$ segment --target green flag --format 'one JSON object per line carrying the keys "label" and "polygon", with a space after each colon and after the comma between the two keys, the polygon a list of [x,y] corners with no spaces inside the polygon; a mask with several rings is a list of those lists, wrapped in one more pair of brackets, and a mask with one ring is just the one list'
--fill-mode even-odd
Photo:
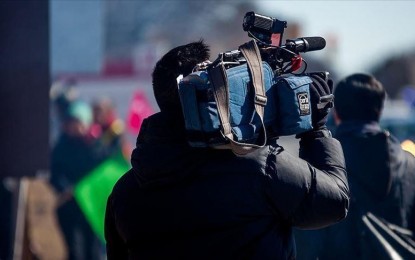
{"label": "green flag", "polygon": [[104,233],[104,224],[106,205],[107,200],[115,184],[122,175],[131,168],[130,164],[125,160],[121,153],[119,153],[114,156],[104,161],[84,177],[74,188],[74,196],[77,202],[93,230],[103,242],[105,242]]}

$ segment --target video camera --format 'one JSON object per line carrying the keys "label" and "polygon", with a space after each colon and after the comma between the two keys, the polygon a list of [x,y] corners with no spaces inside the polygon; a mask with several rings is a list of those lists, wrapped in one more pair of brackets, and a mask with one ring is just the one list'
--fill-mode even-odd
{"label": "video camera", "polygon": [[[281,45],[284,32],[284,29],[287,28],[287,22],[278,20],[279,19],[258,14],[254,12],[247,12],[243,21],[243,30],[248,32],[248,36],[256,40],[261,52],[261,58],[269,64],[273,69],[275,74],[279,75],[293,72],[301,68],[303,61],[305,65],[303,72],[306,70],[307,63],[301,58],[300,53],[324,49],[326,43],[325,39],[321,37],[305,37],[294,39],[287,39],[285,45]],[[228,62],[241,62],[243,58],[239,50],[224,52],[224,60]]]}
{"label": "video camera", "polygon": [[[196,65],[192,73],[183,78],[178,78],[178,87],[189,144],[194,147],[211,147],[223,149],[231,149],[235,154],[242,155],[264,146],[267,140],[281,136],[299,134],[312,130],[312,113],[310,95],[310,86],[313,81],[305,72],[307,64],[298,53],[319,50],[325,48],[325,40],[321,37],[305,37],[286,41],[285,45],[281,45],[284,30],[287,26],[287,22],[251,12],[247,12],[243,21],[243,28],[253,40],[243,44],[236,50],[220,53],[214,62],[207,61]],[[303,66],[303,71],[299,73],[291,73],[298,70]],[[328,73],[324,73],[325,79]]]}

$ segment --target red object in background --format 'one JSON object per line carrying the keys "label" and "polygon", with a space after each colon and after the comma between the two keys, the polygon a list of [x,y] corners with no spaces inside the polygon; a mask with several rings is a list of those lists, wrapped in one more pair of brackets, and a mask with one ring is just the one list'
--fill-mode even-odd
{"label": "red object in background", "polygon": [[132,59],[115,59],[107,58],[105,61],[103,70],[103,74],[107,76],[127,76],[134,75],[134,65]]}
{"label": "red object in background", "polygon": [[141,91],[137,91],[134,95],[130,105],[128,114],[127,123],[127,128],[130,133],[134,135],[138,134],[139,131],[141,127],[143,120],[154,113],[153,109],[145,94]]}

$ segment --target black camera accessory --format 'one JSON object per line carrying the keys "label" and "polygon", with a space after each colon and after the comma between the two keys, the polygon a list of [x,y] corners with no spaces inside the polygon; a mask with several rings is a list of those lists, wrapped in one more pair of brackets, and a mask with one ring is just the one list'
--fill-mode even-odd
{"label": "black camera accessory", "polygon": [[296,53],[312,51],[320,50],[326,47],[326,42],[324,38],[320,37],[303,37],[301,38],[294,39],[292,40],[288,39],[286,40],[286,44],[282,47]]}
{"label": "black camera accessory", "polygon": [[267,44],[271,44],[271,39],[273,34],[279,34],[279,42],[278,46],[280,46],[285,28],[287,28],[287,22],[278,20],[278,19],[258,14],[254,12],[247,12],[244,18],[243,25],[243,30],[248,32],[249,36]]}

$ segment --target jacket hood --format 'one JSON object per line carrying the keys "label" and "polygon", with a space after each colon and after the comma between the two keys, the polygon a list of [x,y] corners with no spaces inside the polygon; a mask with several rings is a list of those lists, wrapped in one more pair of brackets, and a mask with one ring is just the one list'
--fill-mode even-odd
{"label": "jacket hood", "polygon": [[131,158],[132,167],[141,186],[154,186],[167,185],[181,180],[186,177],[198,166],[206,161],[203,155],[207,149],[197,149],[190,147],[187,143],[183,119],[178,116],[164,112],[160,112],[151,116],[144,120],[137,139],[136,147],[133,152]]}

